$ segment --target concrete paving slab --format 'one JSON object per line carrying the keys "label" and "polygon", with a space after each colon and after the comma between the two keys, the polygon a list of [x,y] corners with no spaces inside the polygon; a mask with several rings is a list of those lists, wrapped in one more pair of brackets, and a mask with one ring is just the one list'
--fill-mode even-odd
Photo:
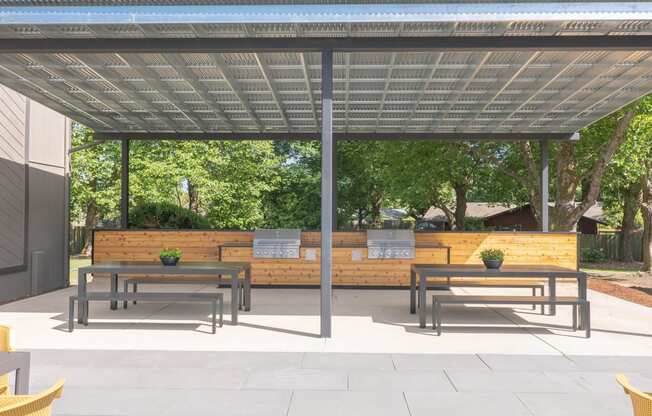
{"label": "concrete paving slab", "polygon": [[411,416],[453,415],[458,416],[475,416],[479,415],[490,416],[531,416],[531,414],[519,399],[513,393],[477,393],[407,392],[405,394]]}
{"label": "concrete paving slab", "polygon": [[[621,356],[615,355],[607,356],[585,355],[583,356],[573,355],[568,357],[571,360],[580,368],[587,371],[599,371],[622,372],[638,372],[647,369],[652,369],[652,356]],[[652,350],[650,351],[652,355]]]}
{"label": "concrete paving slab", "polygon": [[390,354],[375,354],[353,353],[325,353],[307,352],[304,357],[302,364],[302,368],[323,369],[365,369],[390,370],[394,370],[394,363]]}
{"label": "concrete paving slab", "polygon": [[479,370],[489,370],[489,368],[476,354],[392,354],[393,359],[397,370],[437,370],[452,369]]}
{"label": "concrete paving slab", "polygon": [[479,354],[479,356],[492,370],[499,371],[508,371],[512,370],[519,371],[526,371],[530,370],[541,371],[578,371],[579,367],[574,362],[562,355],[535,355],[531,354],[527,355],[517,354]]}
{"label": "concrete paving slab", "polygon": [[68,414],[90,416],[118,415],[123,416],[144,416],[165,414],[176,401],[176,390],[172,391],[157,389],[126,389],[118,387],[108,388],[64,387],[64,393],[61,399],[54,401],[53,414]]}
{"label": "concrete paving slab", "polygon": [[[551,378],[576,383],[583,387],[587,392],[601,392],[615,394],[621,394],[623,390],[615,379],[617,373],[609,372],[546,372],[546,375]],[[628,378],[631,384],[643,391],[652,391],[652,378],[636,373],[626,372],[625,374]]]}
{"label": "concrete paving slab", "polygon": [[530,371],[512,371],[498,372],[455,370],[447,370],[446,372],[457,390],[463,392],[556,392],[563,393],[584,391],[578,384],[571,381],[560,379],[553,379],[542,372]]}
{"label": "concrete paving slab", "polygon": [[346,390],[348,386],[347,372],[336,370],[302,369],[298,368],[289,368],[278,370],[255,370],[250,373],[242,388],[247,389],[276,390]]}
{"label": "concrete paving slab", "polygon": [[288,416],[334,416],[338,415],[373,416],[410,416],[404,396],[401,392],[370,392],[330,391],[295,391],[292,398]]}
{"label": "concrete paving slab", "polygon": [[414,391],[417,392],[425,391],[436,392],[452,392],[456,391],[443,371],[416,371],[412,370],[404,371],[355,370],[349,371],[349,390],[354,391],[373,391],[404,392]]}
{"label": "concrete paving slab", "polygon": [[519,398],[535,416],[617,416],[630,415],[632,411],[630,401],[624,394],[616,395],[581,393],[516,393]]}
{"label": "concrete paving slab", "polygon": [[185,390],[179,393],[171,391],[170,393],[176,399],[165,412],[160,415],[164,416],[211,415],[234,416],[286,416],[292,395],[291,391],[231,391],[209,390]]}

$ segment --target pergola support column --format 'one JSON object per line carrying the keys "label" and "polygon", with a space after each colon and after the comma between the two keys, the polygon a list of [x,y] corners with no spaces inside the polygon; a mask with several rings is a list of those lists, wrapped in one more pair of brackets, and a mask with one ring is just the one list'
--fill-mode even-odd
{"label": "pergola support column", "polygon": [[549,231],[549,208],[548,204],[549,200],[549,155],[548,140],[541,140],[540,143],[540,161],[541,199],[541,229],[544,233]]}
{"label": "pergola support column", "polygon": [[129,220],[129,156],[130,140],[123,140],[121,143],[121,185],[120,208],[121,218],[120,223],[121,227],[125,229],[128,228]]}
{"label": "pergola support column", "polygon": [[333,145],[332,168],[332,228],[333,232],[337,231],[338,224],[337,219],[337,206],[338,202],[337,185],[337,177],[338,179],[337,170],[337,140],[334,136],[333,141]]}
{"label": "pergola support column", "polygon": [[323,50],[322,55],[322,82],[321,86],[322,114],[321,151],[322,155],[321,172],[321,225],[320,286],[320,335],[324,338],[331,338],[332,304],[332,240],[334,196],[333,191],[334,146],[332,130],[333,62],[333,50]]}

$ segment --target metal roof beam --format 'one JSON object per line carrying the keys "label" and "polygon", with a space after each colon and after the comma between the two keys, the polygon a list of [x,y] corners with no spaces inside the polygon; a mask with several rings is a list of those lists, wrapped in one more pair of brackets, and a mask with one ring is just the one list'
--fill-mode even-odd
{"label": "metal roof beam", "polygon": [[265,63],[261,58],[259,54],[255,53],[254,56],[262,76],[265,82],[268,87],[285,125],[291,130],[291,125],[289,119],[287,115],[280,96],[276,88],[273,83],[272,77],[269,73],[268,69]]}
{"label": "metal roof beam", "polygon": [[233,128],[234,126],[232,122],[221,107],[218,104],[216,99],[211,97],[206,91],[206,87],[201,85],[197,77],[187,67],[178,54],[166,54],[163,57],[167,62],[171,62],[175,71],[181,75],[184,79],[195,91],[202,99],[214,112],[223,122]]}
{"label": "metal roof beam", "polygon": [[[337,140],[388,140],[421,141],[427,140],[434,141],[441,140],[478,141],[482,140],[491,141],[546,140],[579,140],[579,133],[515,133],[511,132],[495,133],[486,132],[478,133],[366,133],[347,132],[349,133],[333,133],[333,137]],[[94,136],[95,140],[221,140],[225,141],[232,140],[282,140],[305,141],[321,141],[321,132],[290,132],[286,133],[280,132],[264,132],[238,133],[224,132],[204,133],[164,132],[160,133],[136,132],[95,132]]]}
{"label": "metal roof beam", "polygon": [[195,53],[231,53],[316,52],[326,49],[332,49],[337,52],[380,52],[395,51],[399,52],[438,51],[522,51],[583,51],[652,50],[652,35],[573,35],[569,36],[488,36],[432,37],[316,37],[290,38],[139,38],[135,39],[99,38],[32,39],[0,39],[0,53]]}

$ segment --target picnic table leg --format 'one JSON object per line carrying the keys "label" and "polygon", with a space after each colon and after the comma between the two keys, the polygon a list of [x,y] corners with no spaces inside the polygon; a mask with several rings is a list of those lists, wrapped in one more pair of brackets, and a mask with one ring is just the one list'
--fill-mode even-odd
{"label": "picnic table leg", "polygon": [[419,325],[422,329],[426,327],[426,311],[427,307],[426,298],[426,277],[423,273],[419,273],[419,285],[418,289],[419,307]]}
{"label": "picnic table leg", "polygon": [[78,324],[85,324],[86,321],[85,316],[87,305],[87,303],[80,300],[86,297],[86,273],[79,270],[78,275],[78,300],[79,298],[78,307]]}
{"label": "picnic table leg", "polygon": [[238,272],[231,273],[231,321],[232,325],[237,325],[239,304],[239,296],[240,292],[239,289],[238,274]]}
{"label": "picnic table leg", "polygon": [[26,355],[27,359],[26,359],[21,367],[16,369],[15,374],[15,395],[27,395],[29,392],[30,365],[30,355]]}
{"label": "picnic table leg", "polygon": [[[550,276],[548,279],[549,293],[550,298],[553,300],[556,298],[556,279],[554,276]],[[549,305],[549,311],[550,315],[556,315],[556,305],[553,303]]]}
{"label": "picnic table leg", "polygon": [[251,309],[251,284],[252,286],[251,278],[252,280],[251,273],[251,268],[249,267],[245,269],[244,293],[245,300],[244,298],[245,311],[250,311]]}
{"label": "picnic table leg", "polygon": [[416,311],[416,273],[412,270],[411,269],[410,276],[410,313],[415,315]]}
{"label": "picnic table leg", "polygon": [[[114,273],[115,274],[111,274],[111,279],[110,288],[112,297],[116,297],[118,290],[118,275]],[[112,310],[116,310],[118,302],[114,300],[110,300],[110,309]]]}
{"label": "picnic table leg", "polygon": [[[578,277],[578,298],[582,300],[587,301],[587,283],[586,276]],[[580,313],[579,330],[586,329],[586,323],[584,318],[584,314]]]}

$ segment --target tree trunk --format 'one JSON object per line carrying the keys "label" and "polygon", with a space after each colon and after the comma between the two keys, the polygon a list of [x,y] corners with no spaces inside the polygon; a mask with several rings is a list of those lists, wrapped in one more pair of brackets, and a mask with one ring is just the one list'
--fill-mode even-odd
{"label": "tree trunk", "polygon": [[198,214],[199,206],[199,196],[197,187],[189,180],[187,181],[188,191],[188,209]]}
{"label": "tree trunk", "polygon": [[382,195],[376,192],[373,192],[372,195],[371,207],[371,211],[372,223],[376,226],[380,226],[381,222],[381,215],[382,199]]}
{"label": "tree trunk", "polygon": [[[84,232],[84,245],[82,249],[81,254],[88,256],[92,255],[93,243],[92,239],[93,235],[93,230],[98,224],[100,217],[100,213],[96,202],[94,198],[91,198],[86,205],[85,225]],[[90,194],[95,195],[97,191],[97,179],[90,180],[89,186],[91,191]]]}
{"label": "tree trunk", "polygon": [[643,270],[649,273],[652,273],[652,171],[648,171],[648,175],[641,180],[642,196],[640,207],[644,225],[643,236]]}
{"label": "tree trunk", "polygon": [[94,200],[91,200],[87,205],[86,210],[86,214],[84,232],[84,245],[82,249],[81,254],[88,256],[92,255],[93,243],[92,239],[93,235],[93,230],[97,225],[99,221],[99,211],[96,204]]}
{"label": "tree trunk", "polygon": [[[574,153],[575,144],[569,141],[564,141],[559,144],[555,157],[556,168],[555,205],[552,211],[551,220],[551,228],[557,230],[573,230],[582,216],[595,204],[599,195],[603,177],[607,166],[622,143],[625,141],[630,124],[637,112],[637,108],[633,106],[628,109],[618,121],[616,128],[598,156],[597,160],[589,171],[582,175],[577,172],[577,159]],[[578,205],[575,201],[578,188],[583,182],[586,189],[582,189],[582,199]]]}
{"label": "tree trunk", "polygon": [[357,215],[358,217],[358,230],[362,230],[365,214],[364,216],[364,212],[362,208],[359,208],[358,211]]}
{"label": "tree trunk", "polygon": [[467,189],[466,185],[462,184],[455,184],[453,187],[456,195],[455,208],[454,219],[455,217],[455,230],[464,230],[465,226],[465,219],[467,204]]}
{"label": "tree trunk", "polygon": [[619,244],[621,262],[633,262],[632,239],[635,228],[635,219],[639,206],[640,186],[637,184],[632,184],[626,191],[624,197],[623,218],[621,226],[621,236]]}

